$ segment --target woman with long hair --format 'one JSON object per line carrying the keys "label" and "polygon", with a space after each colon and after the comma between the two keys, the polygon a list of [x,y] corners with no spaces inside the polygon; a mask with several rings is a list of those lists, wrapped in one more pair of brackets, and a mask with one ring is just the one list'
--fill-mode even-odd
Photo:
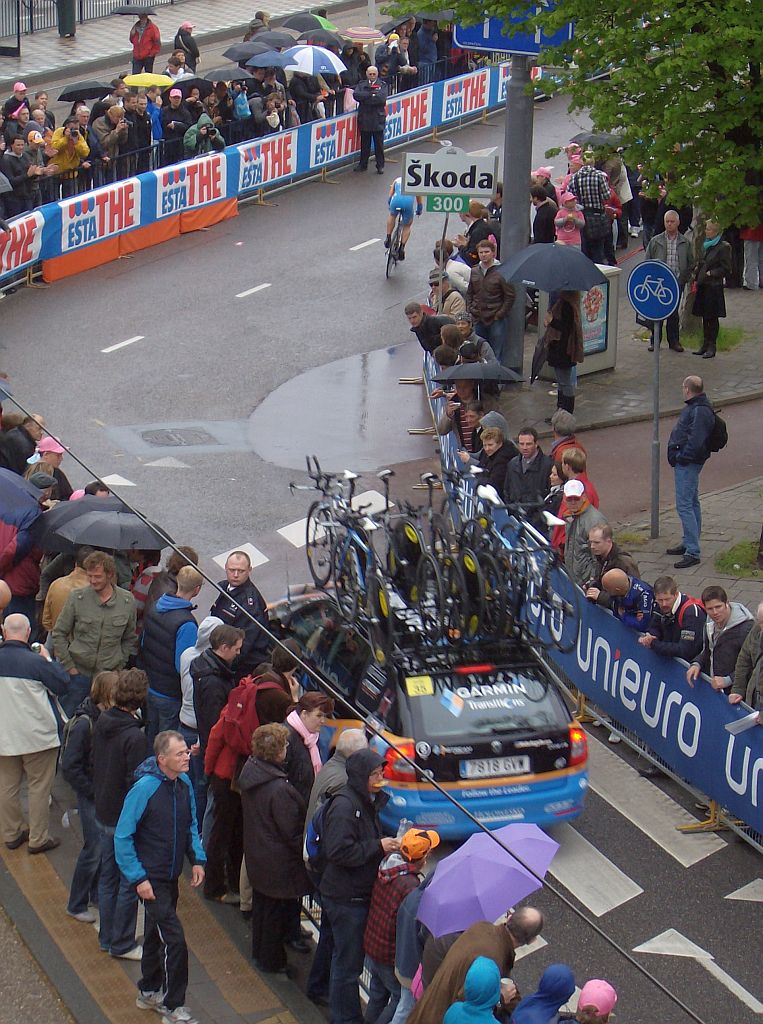
{"label": "woman with long hair", "polygon": [[560,291],[556,300],[546,314],[544,321],[547,338],[547,363],[554,369],[557,382],[557,407],[574,413],[577,376],[576,364],[582,363],[584,357],[582,323],[581,325],[579,293],[574,291]]}

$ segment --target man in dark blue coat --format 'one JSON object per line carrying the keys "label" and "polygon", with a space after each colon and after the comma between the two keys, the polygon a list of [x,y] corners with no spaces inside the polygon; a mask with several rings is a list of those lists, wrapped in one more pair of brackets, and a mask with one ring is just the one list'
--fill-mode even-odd
{"label": "man in dark blue coat", "polygon": [[357,116],[358,129],[361,137],[361,147],[359,163],[353,170],[359,172],[366,171],[370,157],[372,139],[373,141],[377,172],[383,174],[385,160],[384,151],[384,132],[386,121],[386,106],[388,94],[387,86],[379,80],[379,73],[377,68],[371,64],[366,71],[366,81],[358,84],[353,93],[354,99],[358,103]]}
{"label": "man in dark blue coat", "polygon": [[710,454],[707,443],[715,421],[713,407],[705,394],[702,378],[692,375],[684,379],[682,386],[685,405],[669,437],[667,448],[667,458],[674,471],[676,502],[676,509],[682,524],[683,534],[681,544],[667,549],[667,554],[683,556],[674,564],[674,568],[687,568],[700,563],[701,507],[699,497],[699,477],[703,466]]}

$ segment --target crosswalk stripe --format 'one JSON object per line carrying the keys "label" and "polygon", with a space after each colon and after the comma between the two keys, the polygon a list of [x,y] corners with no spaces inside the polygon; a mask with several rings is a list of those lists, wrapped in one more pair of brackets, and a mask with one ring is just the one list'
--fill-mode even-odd
{"label": "crosswalk stripe", "polygon": [[757,878],[740,888],[728,894],[724,898],[729,900],[733,900],[757,902],[763,902],[763,878]]}
{"label": "crosswalk stripe", "polygon": [[303,548],[306,544],[306,529],[307,519],[303,518],[278,529],[276,532],[296,548]]}
{"label": "crosswalk stripe", "polygon": [[515,962],[547,946],[549,944],[540,934],[530,943],[517,948],[515,954]]}
{"label": "crosswalk stripe", "polygon": [[249,556],[252,568],[265,564],[271,559],[249,542],[245,542],[219,554],[213,557],[213,561],[224,569],[228,556],[234,551],[241,551],[245,553]]}
{"label": "crosswalk stripe", "polygon": [[645,891],[600,852],[570,825],[565,823],[554,828],[552,834],[561,845],[548,872],[563,885],[598,918]]}
{"label": "crosswalk stripe", "polygon": [[726,842],[714,833],[685,834],[677,831],[679,826],[696,823],[696,819],[654,784],[642,777],[625,761],[589,734],[588,738],[589,756],[589,784],[591,789],[612,806],[684,867],[688,867],[726,847]]}

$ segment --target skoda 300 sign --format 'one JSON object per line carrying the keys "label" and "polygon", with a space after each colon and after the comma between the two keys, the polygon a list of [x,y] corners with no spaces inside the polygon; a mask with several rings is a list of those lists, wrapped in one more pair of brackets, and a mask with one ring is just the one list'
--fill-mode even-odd
{"label": "skoda 300 sign", "polygon": [[456,147],[448,147],[434,153],[405,153],[403,163],[402,194],[430,196],[452,194],[473,197],[491,197],[495,192],[498,167],[498,157],[495,149],[474,153],[468,153]]}

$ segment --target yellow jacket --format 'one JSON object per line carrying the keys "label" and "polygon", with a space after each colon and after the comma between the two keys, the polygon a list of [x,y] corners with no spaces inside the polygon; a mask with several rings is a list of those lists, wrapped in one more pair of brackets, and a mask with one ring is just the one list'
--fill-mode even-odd
{"label": "yellow jacket", "polygon": [[55,164],[61,173],[77,169],[83,161],[87,159],[91,149],[82,133],[73,148],[68,137],[64,135],[64,128],[60,127],[55,130],[48,146],[56,151],[56,154],[50,158],[50,162]]}

